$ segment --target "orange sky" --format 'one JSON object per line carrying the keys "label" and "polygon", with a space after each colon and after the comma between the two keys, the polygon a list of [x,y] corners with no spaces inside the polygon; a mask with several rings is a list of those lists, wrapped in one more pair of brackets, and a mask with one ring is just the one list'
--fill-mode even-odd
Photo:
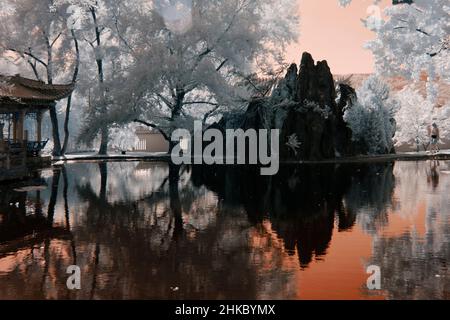
{"label": "orange sky", "polygon": [[[299,43],[289,48],[287,56],[289,61],[299,63],[302,51],[307,51],[311,53],[315,60],[327,60],[334,74],[365,73],[372,73],[374,68],[372,56],[370,52],[362,47],[367,40],[374,38],[374,34],[365,28],[360,19],[368,17],[367,8],[373,4],[373,0],[353,0],[352,4],[345,8],[339,7],[337,0],[298,0],[301,19],[300,34]],[[380,4],[381,11],[385,7],[391,2],[388,0],[382,0]]]}

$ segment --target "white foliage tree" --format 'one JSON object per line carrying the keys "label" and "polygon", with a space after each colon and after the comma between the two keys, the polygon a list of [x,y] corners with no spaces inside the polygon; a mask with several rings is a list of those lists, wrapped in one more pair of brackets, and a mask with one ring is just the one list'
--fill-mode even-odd
{"label": "white foliage tree", "polygon": [[376,76],[370,76],[363,84],[357,93],[358,99],[345,111],[344,118],[353,133],[353,140],[359,142],[369,154],[381,154],[390,153],[394,147],[393,139],[396,129],[394,115],[397,108],[397,101],[390,97],[389,87]]}
{"label": "white foliage tree", "polygon": [[397,130],[395,137],[396,145],[400,146],[404,144],[418,145],[422,148],[427,149],[430,141],[428,130],[428,127],[432,124],[435,113],[435,109],[432,103],[428,101],[416,90],[407,87],[397,94],[396,97],[400,103],[400,107],[396,114]]}
{"label": "white foliage tree", "polygon": [[257,68],[269,67],[282,62],[281,56],[286,45],[295,40],[298,21],[295,0],[272,1],[266,0],[232,0],[228,1],[208,0],[158,0],[152,2],[152,8],[147,12],[143,12],[142,21],[148,21],[130,43],[133,48],[135,62],[130,71],[132,82],[127,82],[131,90],[131,101],[138,119],[141,123],[158,129],[168,140],[172,131],[179,127],[184,127],[194,119],[204,120],[226,109],[241,105],[246,93],[236,84],[243,79],[237,75],[244,72],[252,73]]}
{"label": "white foliage tree", "polygon": [[121,81],[116,80],[125,72],[124,70],[130,62],[130,48],[124,37],[133,30],[131,26],[134,22],[135,11],[141,7],[144,1],[118,0],[57,0],[69,4],[68,11],[69,17],[73,24],[77,34],[83,39],[83,72],[81,89],[88,98],[88,104],[83,125],[80,134],[80,142],[91,144],[98,136],[100,141],[99,154],[107,154],[110,131],[117,125],[110,116],[111,110],[116,103],[116,93],[121,86]]}
{"label": "white foliage tree", "polygon": [[139,141],[138,137],[135,133],[138,125],[133,124],[129,124],[122,127],[116,126],[110,130],[110,147],[122,151],[126,151],[131,150],[136,146]]}
{"label": "white foliage tree", "polygon": [[401,76],[409,79],[419,80],[424,73],[428,78],[427,90],[429,102],[434,102],[437,97],[436,82],[440,80],[450,82],[450,52],[449,48],[450,34],[450,3],[446,0],[414,0],[413,4],[401,4],[388,7],[385,11],[387,18],[379,27],[373,30],[377,33],[377,38],[366,45],[374,54],[379,74]]}
{"label": "white foliage tree", "polygon": [[[439,92],[438,85],[440,81],[450,82],[450,4],[448,0],[393,0],[391,5],[386,8],[385,12],[386,18],[380,17],[370,17],[365,21],[366,27],[376,33],[376,38],[367,43],[367,48],[373,52],[375,58],[377,74],[384,77],[396,77],[400,76],[413,81],[420,81],[425,75],[427,79],[426,90],[426,98],[408,88],[398,95],[401,106],[396,116],[399,131],[396,135],[396,144],[412,143],[416,144],[416,139],[425,149],[429,142],[428,131],[427,129],[431,123],[436,122],[440,128],[442,136],[446,136],[447,127],[448,106],[435,108]],[[351,3],[351,0],[339,0],[340,5],[345,6]]]}
{"label": "white foliage tree", "polygon": [[[367,27],[376,33],[376,39],[368,42],[367,46],[374,54],[378,74],[385,76],[399,76],[418,81],[425,74],[428,80],[427,89],[427,98],[434,103],[437,97],[437,81],[445,81],[450,82],[450,4],[448,0],[393,0],[392,5],[385,9],[385,20],[380,15],[375,23],[371,17],[365,21]],[[347,6],[352,0],[339,0],[340,5]]]}
{"label": "white foliage tree", "polygon": [[[29,66],[36,78],[52,83],[56,73],[59,79],[69,79],[80,71],[77,83],[78,97],[84,97],[84,101],[76,100],[77,104],[84,103],[87,107],[84,113],[84,119],[78,119],[77,124],[82,123],[80,142],[88,143],[101,140],[99,153],[106,153],[109,134],[125,124],[137,118],[142,122],[159,130],[168,140],[174,128],[191,126],[194,119],[206,119],[219,116],[225,110],[243,105],[245,99],[249,97],[249,90],[242,85],[243,75],[254,74],[259,71],[278,70],[277,65],[283,64],[282,57],[284,47],[297,38],[298,20],[297,0],[283,0],[275,2],[267,0],[149,0],[64,0],[22,1],[6,0],[2,11],[2,42],[4,49],[11,49]],[[9,14],[10,20],[3,19]],[[67,109],[69,115],[70,102]]]}

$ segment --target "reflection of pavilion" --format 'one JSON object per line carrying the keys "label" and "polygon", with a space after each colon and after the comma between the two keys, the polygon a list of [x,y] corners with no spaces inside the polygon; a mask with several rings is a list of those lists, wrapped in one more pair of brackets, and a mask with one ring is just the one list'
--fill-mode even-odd
{"label": "reflection of pavilion", "polygon": [[[65,98],[74,90],[74,84],[66,85],[49,85],[42,82],[28,79],[17,76],[0,76],[0,180],[19,178],[24,177],[23,169],[28,164],[40,158],[40,153],[48,141],[43,141],[41,132],[42,128],[42,117],[45,112],[55,105],[58,100]],[[26,118],[35,120],[35,131],[30,133],[25,127]]]}
{"label": "reflection of pavilion", "polygon": [[[57,238],[68,238],[68,231],[63,228],[53,226],[53,216],[49,215],[45,216],[43,210],[43,202],[41,198],[41,190],[47,187],[43,180],[38,178],[27,182],[22,185],[27,187],[21,187],[22,184],[16,185],[16,187],[13,191],[11,185],[6,188],[0,188],[0,257],[6,252],[9,247],[13,247],[15,249],[23,247],[32,247],[32,245],[48,237]],[[31,190],[29,191],[21,191],[23,190]]]}

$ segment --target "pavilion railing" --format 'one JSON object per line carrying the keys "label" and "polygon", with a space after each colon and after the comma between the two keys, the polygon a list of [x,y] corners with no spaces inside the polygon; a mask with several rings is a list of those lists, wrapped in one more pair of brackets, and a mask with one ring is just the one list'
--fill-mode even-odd
{"label": "pavilion railing", "polygon": [[[41,151],[44,149],[48,142],[48,140],[44,141],[22,141],[24,142],[11,140],[5,139],[7,140],[2,140],[5,145],[5,149],[7,149],[10,154],[20,154],[26,150],[27,156],[39,156]],[[0,147],[0,151],[1,153],[1,149]]]}
{"label": "pavilion railing", "polygon": [[13,170],[16,168],[26,167],[27,161],[26,159],[29,158],[38,157],[43,149],[44,149],[48,141],[25,141],[21,142],[10,140],[0,139],[0,169],[7,170]]}

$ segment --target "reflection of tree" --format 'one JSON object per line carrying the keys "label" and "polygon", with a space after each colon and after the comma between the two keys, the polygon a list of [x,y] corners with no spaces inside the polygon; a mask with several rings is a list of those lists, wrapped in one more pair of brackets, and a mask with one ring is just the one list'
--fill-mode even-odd
{"label": "reflection of tree", "polygon": [[[89,203],[86,212],[86,221],[78,231],[78,243],[98,243],[102,251],[97,263],[88,260],[89,274],[96,273],[95,294],[88,297],[117,298],[129,297],[168,298],[185,296],[190,298],[233,297],[240,298],[256,296],[256,270],[252,269],[248,246],[244,251],[242,245],[247,242],[245,234],[251,227],[245,219],[224,215],[214,224],[194,234],[185,229],[189,226],[183,220],[183,214],[187,215],[187,221],[191,221],[188,214],[209,201],[210,194],[207,190],[199,191],[183,185],[189,172],[177,167],[170,167],[168,180],[164,180],[159,190],[136,202],[111,204],[103,201],[98,193],[94,192],[89,184],[77,187],[81,201]],[[79,255],[89,256],[90,248],[79,248]],[[232,269],[240,269],[239,273],[226,277]],[[247,280],[246,289],[242,290],[242,278]],[[172,292],[171,287],[180,286],[180,292]],[[108,281],[100,281],[107,275]],[[211,271],[211,261],[215,267]],[[155,234],[163,237],[155,238]]]}
{"label": "reflection of tree", "polygon": [[[65,217],[66,228],[70,233],[71,229],[70,218],[69,201],[68,198],[69,182],[67,174],[67,171],[65,166],[63,166],[62,169],[64,186],[63,189],[64,209]],[[77,261],[76,248],[75,240],[72,236],[71,242],[71,246],[73,259],[73,265],[77,265]]]}
{"label": "reflection of tree", "polygon": [[61,172],[60,168],[55,168],[53,171],[53,177],[51,187],[51,195],[49,200],[47,218],[49,222],[49,223],[53,223],[53,221],[55,210],[55,206],[57,201],[60,178]]}
{"label": "reflection of tree", "polygon": [[[10,186],[1,190],[0,209],[0,250],[0,259],[7,259],[13,252],[17,258],[17,262],[13,267],[14,271],[10,273],[14,286],[4,293],[8,298],[28,297],[36,297],[43,298],[52,296],[54,290],[48,290],[48,284],[54,280],[51,274],[53,267],[60,264],[60,257],[52,249],[52,242],[57,241],[65,241],[71,238],[69,230],[54,225],[54,216],[58,193],[60,171],[57,169],[53,171],[52,181],[47,209],[47,218],[43,214],[43,205],[40,191],[36,191],[34,199],[31,195],[32,191],[14,191],[14,187]],[[24,186],[42,186],[44,181],[23,181]]]}
{"label": "reflection of tree", "polygon": [[183,231],[183,227],[182,212],[181,203],[179,193],[179,183],[180,177],[179,173],[180,167],[173,164],[169,164],[169,189],[170,207],[173,215],[174,221],[174,232],[173,236],[175,240],[181,235]]}
{"label": "reflection of tree", "polygon": [[[106,163],[99,165],[72,165],[61,169],[63,180],[62,198],[55,197],[54,217],[64,217],[65,231],[70,229],[74,237],[49,241],[49,251],[47,285],[40,297],[67,298],[65,268],[75,260],[82,269],[82,291],[69,294],[73,298],[121,299],[126,298],[252,299],[259,298],[294,298],[296,293],[294,268],[299,263],[286,263],[298,260],[305,268],[313,258],[325,254],[330,243],[336,217],[340,231],[352,229],[363,205],[350,201],[349,193],[355,180],[376,185],[371,187],[376,193],[378,188],[388,186],[375,178],[362,180],[365,174],[377,174],[362,166],[297,166],[282,168],[279,175],[272,177],[261,177],[257,168],[199,168],[168,168],[162,165],[120,164],[125,174],[117,174],[117,164]],[[31,271],[24,275],[18,270],[15,274],[15,283],[29,283],[36,296],[42,292],[41,285],[43,250],[36,250],[35,256],[25,255]],[[31,296],[30,292],[24,293],[17,289],[17,296]],[[390,201],[382,197],[374,197],[374,201]],[[393,167],[385,167],[386,177]],[[43,202],[50,203],[51,193]],[[174,292],[170,287],[180,287]],[[60,198],[64,205],[57,205]],[[58,214],[58,207],[65,211]],[[371,203],[378,208],[382,204]],[[130,185],[128,192],[124,185]]]}
{"label": "reflection of tree", "polygon": [[[281,246],[273,246],[273,233],[268,230],[254,228],[243,211],[220,207],[214,194],[204,188],[193,188],[190,182],[190,170],[186,168],[176,168],[152,192],[144,194],[140,200],[115,202],[107,200],[115,190],[109,188],[103,189],[101,185],[112,186],[107,182],[93,185],[87,180],[75,180],[67,175],[74,169],[61,168],[63,181],[61,198],[50,195],[44,200],[47,204],[51,198],[57,199],[53,217],[62,217],[66,228],[71,228],[73,238],[55,240],[48,238],[48,250],[38,249],[32,254],[25,254],[26,262],[16,257],[17,272],[7,275],[6,282],[15,284],[9,294],[19,297],[40,298],[184,298],[245,298],[270,297],[278,293],[280,297],[293,297],[295,286],[286,292],[291,276],[288,272],[283,276],[274,276],[282,269],[283,257]],[[68,292],[65,286],[66,276],[65,270],[75,260],[82,269],[82,291]],[[265,271],[259,270],[253,259],[264,259],[268,264]],[[33,272],[21,273],[19,265],[28,265]],[[75,193],[77,201],[69,201],[69,196]],[[98,175],[110,170],[97,170]],[[110,175],[105,180],[100,177],[99,181],[110,181]],[[173,291],[170,287],[179,287],[180,291]],[[45,273],[45,286],[41,286]],[[57,208],[61,208],[63,214],[58,213]],[[47,266],[44,274],[44,260]],[[261,277],[266,277],[266,281],[261,281]]]}
{"label": "reflection of tree", "polygon": [[[423,231],[415,227],[404,231],[400,234],[383,234],[375,236],[373,242],[373,256],[367,263],[380,266],[382,273],[382,289],[388,298],[393,299],[450,299],[450,276],[448,262],[450,255],[450,205],[447,191],[450,186],[448,175],[439,173],[440,167],[437,162],[432,162],[399,163],[396,168],[396,175],[400,176],[396,189],[399,212],[394,213],[403,216],[403,221],[414,221],[416,226],[424,226]],[[425,213],[425,219],[421,215]]]}
{"label": "reflection of tree", "polygon": [[347,209],[358,214],[357,220],[365,232],[371,234],[376,234],[380,229],[388,224],[388,211],[392,206],[393,192],[395,188],[395,177],[393,173],[394,163],[389,163],[385,164],[372,164],[365,166],[359,166],[356,171],[352,176],[352,182],[348,191],[344,197]]}
{"label": "reflection of tree", "polygon": [[[450,225],[448,222],[440,225],[441,230],[429,231],[424,239],[420,237],[417,233],[409,232],[397,237],[390,237],[378,238],[374,243],[373,256],[370,263],[380,266],[382,271],[382,288],[389,299],[450,299],[450,276],[448,266],[448,259],[450,256]],[[445,235],[445,239],[438,239],[435,235]]]}

